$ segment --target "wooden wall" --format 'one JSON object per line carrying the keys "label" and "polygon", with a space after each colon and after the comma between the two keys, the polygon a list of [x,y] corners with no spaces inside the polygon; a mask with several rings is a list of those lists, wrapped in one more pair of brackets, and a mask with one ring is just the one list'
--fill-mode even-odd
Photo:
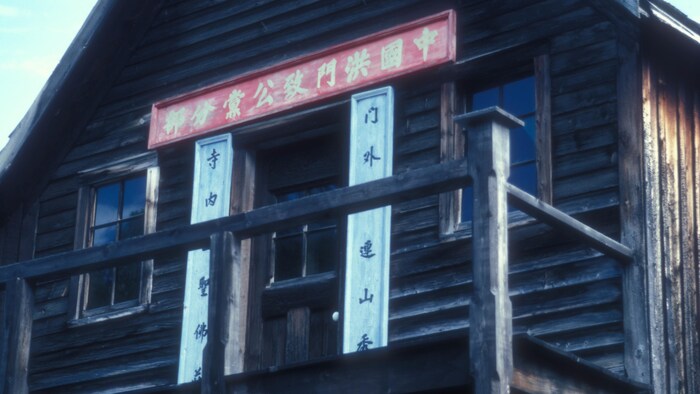
{"label": "wooden wall", "polygon": [[686,55],[697,49],[673,45],[661,35],[647,48],[643,69],[645,147],[647,151],[645,166],[647,203],[647,247],[649,259],[648,273],[652,351],[661,362],[653,366],[656,379],[654,386],[657,392],[674,393],[700,393],[700,340],[699,336],[700,320],[698,293],[700,268],[698,256],[700,216],[700,80],[697,73],[699,62],[676,62],[678,49]]}
{"label": "wooden wall", "polygon": [[[379,1],[353,0],[330,2],[316,0],[223,2],[171,0],[161,11],[77,142],[53,174],[39,201],[34,255],[41,256],[72,250],[78,190],[78,171],[145,151],[151,103],[288,59],[449,8],[458,9],[458,59],[479,58],[458,83],[467,85],[478,78],[495,77],[492,71],[507,72],[512,65],[527,71],[536,55],[549,54],[551,59],[554,204],[610,235],[619,234],[616,111],[617,49],[615,27],[583,0],[489,1]],[[35,390],[72,392],[143,387],[176,381],[186,253],[176,252],[155,261],[152,304],[145,313],[104,323],[68,328],[66,324],[69,278],[52,278],[37,285],[29,385]],[[524,223],[511,230],[511,289],[515,332],[526,332],[575,353],[617,373],[624,373],[621,283],[621,267],[615,262],[539,224]],[[390,341],[412,341],[429,334],[467,329],[471,276],[469,239],[445,239],[439,232],[438,195],[393,206]],[[395,134],[395,173],[440,162],[440,81],[429,74],[397,82],[397,115]],[[161,176],[157,229],[161,230],[189,223],[193,153],[192,143],[180,143],[158,151]]]}

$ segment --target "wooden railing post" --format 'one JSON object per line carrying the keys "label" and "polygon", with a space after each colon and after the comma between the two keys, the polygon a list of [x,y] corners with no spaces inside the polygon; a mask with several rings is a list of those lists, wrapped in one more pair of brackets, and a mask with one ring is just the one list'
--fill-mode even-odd
{"label": "wooden railing post", "polygon": [[513,369],[512,342],[512,318],[511,305],[508,294],[507,181],[510,163],[509,151],[509,128],[524,125],[521,121],[496,106],[455,117],[456,121],[466,125],[467,155],[470,175],[473,181],[474,196],[472,225],[473,229],[473,292],[470,307],[470,364],[476,393],[508,393]]}
{"label": "wooden railing post", "polygon": [[3,323],[2,351],[0,355],[4,357],[0,362],[5,364],[0,371],[0,393],[28,393],[28,372],[32,329],[34,296],[33,288],[26,279],[16,278],[6,283]]}
{"label": "wooden railing post", "polygon": [[226,363],[235,363],[242,362],[243,345],[238,342],[240,337],[236,332],[231,333],[232,329],[237,330],[240,326],[238,321],[240,316],[244,316],[241,309],[246,307],[239,301],[246,298],[244,294],[240,294],[242,288],[234,284],[240,281],[240,266],[241,262],[240,247],[240,240],[230,232],[222,232],[211,235],[210,260],[210,273],[207,336],[207,343],[204,349],[201,389],[202,393],[226,393],[225,376]]}

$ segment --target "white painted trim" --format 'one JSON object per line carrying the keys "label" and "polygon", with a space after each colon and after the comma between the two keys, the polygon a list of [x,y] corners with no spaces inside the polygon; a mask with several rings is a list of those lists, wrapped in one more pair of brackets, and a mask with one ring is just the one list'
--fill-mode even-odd
{"label": "white painted trim", "polygon": [[[355,214],[348,215],[347,232],[345,288],[343,326],[343,353],[357,352],[364,338],[372,343],[367,343],[367,349],[386,346],[388,342],[388,319],[389,295],[391,222],[391,205]],[[353,95],[351,101],[351,124],[349,174],[349,186],[393,175],[393,138],[394,96],[392,87],[385,87]],[[371,252],[365,249],[367,257],[361,255],[361,248],[369,246],[368,241],[371,242]]]}
{"label": "white painted trim", "polygon": [[[233,154],[231,134],[224,134],[199,140],[195,144],[195,154],[191,219],[192,224],[227,216],[230,208],[232,176]],[[208,320],[208,295],[203,297],[200,288],[200,278],[209,279],[209,250],[191,250],[188,255],[181,338],[180,359],[178,374],[178,383],[186,383],[195,379],[195,371],[202,366],[202,352],[206,343],[206,337],[199,336],[195,339],[195,332],[200,324],[206,324]],[[214,150],[219,154],[213,168],[208,160]],[[216,195],[213,204],[209,204],[206,198]]]}

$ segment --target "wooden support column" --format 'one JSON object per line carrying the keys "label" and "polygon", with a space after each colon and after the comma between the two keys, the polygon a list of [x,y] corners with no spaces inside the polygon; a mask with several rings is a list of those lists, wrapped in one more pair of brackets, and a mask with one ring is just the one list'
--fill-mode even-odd
{"label": "wooden support column", "polygon": [[5,363],[4,370],[0,370],[0,382],[2,382],[0,393],[28,393],[28,369],[30,352],[32,325],[33,320],[32,315],[34,300],[33,289],[26,279],[17,278],[7,283],[5,291],[4,322],[2,342],[3,350],[1,355],[5,357],[0,363]]}
{"label": "wooden support column", "polygon": [[512,339],[512,313],[508,290],[507,185],[510,165],[509,148],[509,128],[522,126],[524,123],[496,106],[458,116],[454,119],[466,125],[469,171],[473,181],[474,195],[473,208],[473,291],[470,309],[470,358],[471,372],[474,378],[474,388],[476,394],[495,393],[508,393],[513,370]]}
{"label": "wooden support column", "polygon": [[621,227],[620,242],[632,250],[633,256],[629,264],[623,265],[623,285],[624,363],[627,376],[638,382],[651,383],[651,354],[649,338],[649,318],[646,302],[641,301],[647,299],[647,279],[645,271],[648,265],[645,249],[645,230],[652,227],[645,214],[645,194],[644,143],[645,133],[643,129],[642,74],[638,44],[630,39],[621,38],[618,48],[620,62],[617,81],[617,106],[619,143],[620,213]]}
{"label": "wooden support column", "polygon": [[[235,320],[235,316],[240,316],[240,298],[239,290],[235,284],[234,279],[241,263],[240,242],[231,232],[223,232],[211,235],[210,260],[210,276],[207,333],[207,342],[203,354],[203,366],[201,388],[202,393],[226,393],[226,387],[224,379],[226,364],[233,362],[242,362],[242,344],[236,343],[239,336],[235,333],[231,333],[231,327],[239,328],[239,324],[231,325],[231,321]],[[227,354],[241,355],[233,361]],[[231,347],[237,348],[232,352]]]}

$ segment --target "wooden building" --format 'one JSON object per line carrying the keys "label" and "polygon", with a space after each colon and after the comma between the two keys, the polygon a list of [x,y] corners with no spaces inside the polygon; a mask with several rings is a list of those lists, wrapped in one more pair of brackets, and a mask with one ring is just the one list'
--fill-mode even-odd
{"label": "wooden building", "polygon": [[100,0],[43,90],[0,154],[1,392],[470,392],[609,392],[700,393],[699,295],[700,197],[700,26],[662,0],[344,0],[340,1]]}

